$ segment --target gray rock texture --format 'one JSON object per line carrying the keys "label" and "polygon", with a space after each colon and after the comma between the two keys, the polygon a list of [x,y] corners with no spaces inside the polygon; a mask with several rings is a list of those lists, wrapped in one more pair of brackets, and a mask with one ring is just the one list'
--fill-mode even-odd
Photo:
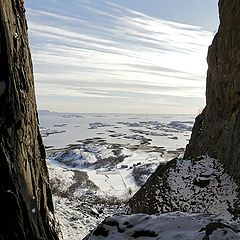
{"label": "gray rock texture", "polygon": [[220,162],[218,160],[208,157],[199,157],[193,160],[179,159],[175,159],[165,164],[160,165],[153,175],[148,180],[144,186],[135,194],[129,202],[131,212],[136,213],[141,212],[150,214],[161,213],[165,213],[177,211],[192,213],[205,213],[219,215],[226,219],[238,219],[239,215],[238,186],[227,173]]}
{"label": "gray rock texture", "polygon": [[28,43],[27,26],[25,16],[25,11],[22,0],[0,0],[0,104],[0,214],[1,223],[0,226],[0,240],[13,240],[58,239],[58,225],[55,220],[47,168],[45,161],[45,152],[38,126],[31,59]]}
{"label": "gray rock texture", "polygon": [[240,11],[240,1],[236,0],[226,1],[228,0],[220,0],[219,5],[220,25],[217,33],[209,49],[207,59],[209,68],[207,74],[206,99],[206,107],[196,119],[191,138],[186,150],[184,158],[193,158],[203,154],[207,154],[211,157],[219,159],[223,164],[225,168],[229,173],[240,185],[240,97]]}

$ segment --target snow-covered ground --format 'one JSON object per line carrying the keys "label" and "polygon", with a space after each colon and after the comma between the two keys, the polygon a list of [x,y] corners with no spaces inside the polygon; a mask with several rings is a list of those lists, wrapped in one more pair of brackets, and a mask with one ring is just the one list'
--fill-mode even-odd
{"label": "snow-covered ground", "polygon": [[210,240],[240,240],[240,226],[233,222],[224,220],[218,217],[206,214],[193,214],[177,212],[172,212],[159,215],[136,214],[134,215],[116,215],[107,219],[99,226],[94,231],[91,236],[87,239],[91,240],[118,239],[116,240],[137,239],[142,240],[146,239],[159,240]]}
{"label": "snow-covered ground", "polygon": [[63,239],[72,240],[82,239],[91,230],[106,217],[112,215],[132,196],[154,171],[160,163],[182,154],[190,136],[191,126],[193,123],[193,116],[147,115],[108,115],[68,114],[52,113],[45,111],[40,116],[41,129],[45,145],[48,146],[47,154],[49,158],[47,162],[49,170],[51,184],[53,192],[56,214],[60,222],[63,235]]}
{"label": "snow-covered ground", "polygon": [[[149,139],[148,143],[152,146],[157,146],[168,151],[175,150],[179,148],[185,147],[191,134],[191,129],[194,122],[194,115],[144,115],[122,114],[67,114],[44,111],[39,111],[40,121],[45,146],[51,146],[55,149],[65,148],[68,144],[76,144],[79,140],[81,141],[93,138],[99,137],[110,143],[134,145]],[[62,133],[53,134],[54,131]]]}
{"label": "snow-covered ground", "polygon": [[[240,239],[240,219],[237,217],[235,209],[239,207],[238,198],[238,188],[234,180],[229,177],[218,160],[206,156],[202,156],[194,160],[188,160],[176,159],[168,168],[162,178],[155,173],[155,177],[160,184],[155,188],[155,183],[152,179],[146,190],[142,188],[144,199],[135,199],[135,203],[141,205],[141,211],[148,211],[148,208],[144,209],[144,205],[148,202],[149,195],[148,191],[151,191],[151,207],[157,206],[155,215],[139,214],[117,214],[104,220],[85,240],[124,239],[143,239],[192,240],[235,240]],[[165,198],[168,203],[164,202]]]}
{"label": "snow-covered ground", "polygon": [[[233,221],[235,204],[238,197],[237,186],[224,170],[217,160],[204,156],[194,160],[181,160],[182,154],[190,136],[193,120],[192,116],[112,115],[64,114],[45,112],[42,116],[40,112],[41,130],[47,150],[49,172],[56,214],[60,222],[64,240],[78,240],[82,239],[108,216],[112,216],[117,213],[125,213],[126,203],[135,192],[141,187],[160,164],[164,164],[174,157],[178,157],[173,166],[169,168],[165,179],[158,178],[155,186],[151,186],[144,200],[138,203],[140,208],[149,205],[157,213],[164,213],[159,216],[135,215],[117,215],[107,220],[99,227],[104,226],[106,237],[99,234],[97,228],[90,239],[130,239],[135,236],[141,239],[229,239],[240,239]],[[165,213],[171,211],[180,211],[189,213]],[[193,213],[202,213],[215,214],[215,216],[200,214]],[[151,197],[154,202],[148,202]],[[221,225],[216,227],[215,222]]]}
{"label": "snow-covered ground", "polygon": [[178,199],[177,203],[179,208],[187,212],[201,212],[213,214],[216,214],[226,219],[230,219],[233,218],[232,212],[234,212],[234,204],[238,198],[237,184],[229,177],[218,160],[205,156],[194,161],[192,160],[178,160],[176,166],[170,170],[168,178],[168,183],[171,190],[172,199]]}
{"label": "snow-covered ground", "polygon": [[188,115],[182,116],[158,115],[104,115],[74,114],[63,114],[44,111],[44,114],[40,114],[41,129],[45,144],[48,148],[49,164],[70,170],[80,170],[85,172],[90,180],[98,187],[98,192],[93,194],[111,196],[127,199],[142,185],[159,164],[172,158],[181,155],[188,140],[193,122],[193,117]]}
{"label": "snow-covered ground", "polygon": [[[76,146],[68,148],[62,151],[58,151],[49,156],[48,160],[49,168],[54,170],[50,179],[59,179],[61,175],[58,175],[54,172],[59,168],[71,173],[79,171],[86,173],[90,181],[92,181],[99,189],[93,193],[95,194],[108,197],[117,197],[123,199],[128,199],[145,181],[150,174],[155,170],[159,163],[165,161],[161,152],[156,152],[150,148],[146,150],[140,149],[136,150],[128,149],[127,146],[107,144],[99,145],[95,141],[95,145],[89,144],[80,144]],[[68,174],[62,181],[70,182],[66,179],[72,178],[72,174]]]}

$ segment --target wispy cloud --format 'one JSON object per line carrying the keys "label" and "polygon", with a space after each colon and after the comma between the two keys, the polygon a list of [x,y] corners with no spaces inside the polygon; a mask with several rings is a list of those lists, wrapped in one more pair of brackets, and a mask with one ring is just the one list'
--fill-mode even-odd
{"label": "wispy cloud", "polygon": [[[174,103],[176,107],[175,112],[187,112],[196,111],[203,103],[205,82],[207,46],[211,43],[212,33],[203,31],[199,27],[177,23],[151,17],[115,4],[106,0],[71,1],[71,5],[63,1],[33,0],[29,5],[28,12],[30,40],[34,63],[35,76],[40,108],[56,108],[54,110],[70,111],[107,112],[112,111],[115,101],[115,112],[120,111],[131,112],[135,111],[148,112],[154,109],[158,111],[174,111]],[[62,97],[71,99],[73,97],[79,100],[78,110],[75,103],[71,105],[66,109],[56,101],[56,106],[52,103],[47,105],[43,98],[53,99],[53,95],[57,99]],[[100,110],[96,101],[104,103]],[[179,108],[179,100],[183,107]],[[108,99],[115,99],[112,103]]]}

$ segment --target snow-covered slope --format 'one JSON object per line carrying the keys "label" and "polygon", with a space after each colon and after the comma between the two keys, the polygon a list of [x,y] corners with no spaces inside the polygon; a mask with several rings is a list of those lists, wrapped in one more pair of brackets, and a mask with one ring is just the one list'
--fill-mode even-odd
{"label": "snow-covered slope", "polygon": [[193,160],[188,160],[176,159],[164,165],[160,166],[143,187],[135,195],[130,201],[131,208],[128,212],[134,211],[135,213],[139,212],[154,213],[156,215],[149,215],[141,213],[128,215],[118,214],[112,217],[105,219],[86,239],[92,240],[115,239],[137,239],[190,240],[215,240],[240,239],[240,223],[237,208],[239,207],[238,202],[238,188],[235,182],[228,175],[218,161],[207,156],[203,156]]}
{"label": "snow-covered slope", "polygon": [[229,240],[240,240],[240,226],[232,222],[228,222],[218,217],[205,214],[192,214],[177,212],[173,212],[159,215],[136,214],[134,215],[116,215],[107,219],[93,231],[92,235],[84,239],[93,240],[115,239],[119,240],[134,239],[145,240],[149,239],[156,240]]}
{"label": "snow-covered slope", "polygon": [[[48,165],[51,185],[54,199],[55,211],[60,223],[63,234],[63,239],[70,240],[80,240],[86,235],[107,217],[119,212],[128,199],[144,184],[149,176],[157,167],[160,163],[164,162],[173,156],[178,156],[183,152],[183,148],[187,141],[190,135],[191,126],[193,122],[192,116],[155,116],[147,115],[143,116],[135,115],[107,115],[65,114],[51,113],[45,112],[44,115],[40,113],[40,118],[41,122],[45,144],[48,146]],[[54,149],[54,147],[65,147],[60,149]],[[45,130],[52,133],[47,135]]]}
{"label": "snow-covered slope", "polygon": [[207,156],[202,156],[197,159],[189,160],[176,159],[169,162],[165,165],[160,165],[154,174],[149,179],[146,183],[134,196],[130,201],[130,206],[134,212],[157,213],[162,213],[172,211],[180,211],[196,213],[202,213],[217,214],[227,219],[235,219],[238,215],[238,205],[239,198],[238,187],[232,178],[228,176],[222,165],[218,161]]}
{"label": "snow-covered slope", "polygon": [[63,236],[63,239],[70,240],[81,240],[85,236],[98,224],[105,219],[106,216],[110,216],[117,212],[115,211],[122,203],[115,198],[108,197],[110,198],[98,197],[96,193],[99,189],[88,177],[86,173],[79,170],[72,170],[48,163],[48,166],[50,178],[50,183],[52,188],[55,212],[60,224]]}
{"label": "snow-covered slope", "polygon": [[[177,117],[163,115],[155,116],[147,115],[143,116],[133,115],[114,115],[100,116],[69,114],[46,113],[43,115],[40,114],[42,126],[52,132],[57,132],[62,131],[62,133],[46,135],[43,130],[44,142],[49,148],[47,152],[49,156],[48,161],[53,166],[57,166],[69,171],[81,171],[86,173],[89,179],[98,187],[97,195],[118,197],[127,199],[143,185],[149,176],[157,167],[159,163],[164,162],[175,156],[179,156],[183,151],[191,132],[192,116],[175,116]],[[65,146],[61,149],[53,149],[52,145],[57,146]],[[53,178],[59,178],[59,175],[52,174]]]}
{"label": "snow-covered slope", "polygon": [[[61,133],[48,135],[43,139],[47,145],[53,145],[64,146],[69,143],[65,148],[59,149],[48,148],[48,164],[50,176],[50,182],[53,191],[56,214],[59,219],[63,233],[63,239],[70,240],[80,240],[85,236],[106,218],[118,212],[129,213],[129,209],[125,207],[129,198],[143,185],[130,201],[129,205],[134,213],[143,212],[150,214],[159,214],[178,211],[192,213],[205,213],[217,215],[226,221],[233,221],[237,223],[238,191],[236,183],[227,175],[219,161],[205,156],[192,160],[184,160],[178,158],[168,162],[170,156],[180,156],[190,135],[192,120],[185,117],[155,116],[98,116],[70,114],[60,114],[55,113],[42,117],[43,126],[48,129],[56,131],[66,131]],[[191,220],[191,214],[180,214],[180,219]],[[180,233],[176,228],[176,234],[182,234],[185,238],[187,229]],[[204,224],[208,224],[209,219],[205,216]],[[160,219],[155,216],[150,216],[150,219]],[[169,231],[173,230],[174,226],[170,225]],[[177,214],[173,216],[178,222]],[[125,218],[132,218],[129,216],[121,216]],[[120,239],[124,236],[117,235]],[[167,226],[169,222],[164,220]],[[149,175],[155,173],[148,179]]]}

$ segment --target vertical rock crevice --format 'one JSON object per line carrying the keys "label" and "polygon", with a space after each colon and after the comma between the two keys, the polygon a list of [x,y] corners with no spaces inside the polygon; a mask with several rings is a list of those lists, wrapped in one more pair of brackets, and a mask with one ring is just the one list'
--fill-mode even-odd
{"label": "vertical rock crevice", "polygon": [[1,68],[0,83],[0,202],[1,221],[0,232],[0,239],[8,240],[21,239],[58,239],[58,227],[54,215],[48,173],[45,160],[45,152],[38,126],[31,57],[28,44],[27,25],[25,17],[25,9],[21,0],[0,0],[0,64]]}

